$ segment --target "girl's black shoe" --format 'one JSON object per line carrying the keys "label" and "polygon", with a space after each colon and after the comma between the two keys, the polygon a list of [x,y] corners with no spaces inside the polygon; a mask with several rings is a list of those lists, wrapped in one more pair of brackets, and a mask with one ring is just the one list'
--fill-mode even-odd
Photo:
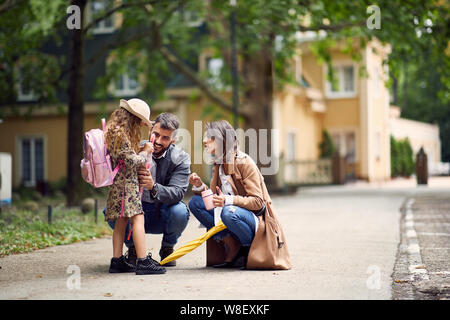
{"label": "girl's black shoe", "polygon": [[135,268],[132,264],[128,263],[124,256],[122,255],[121,257],[117,258],[112,257],[110,265],[109,272],[110,273],[118,273],[131,272],[135,272]]}
{"label": "girl's black shoe", "polygon": [[163,267],[156,261],[151,258],[151,253],[149,253],[147,257],[143,258],[138,258],[136,264],[136,275],[158,274],[162,274],[166,272],[166,269]]}

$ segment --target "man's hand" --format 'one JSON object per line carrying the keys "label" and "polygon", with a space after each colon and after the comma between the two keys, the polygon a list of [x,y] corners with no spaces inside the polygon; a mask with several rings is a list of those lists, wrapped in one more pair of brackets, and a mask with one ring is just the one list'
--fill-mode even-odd
{"label": "man's hand", "polygon": [[225,205],[225,196],[222,192],[220,188],[217,185],[216,188],[218,194],[213,194],[213,203],[215,206],[216,207],[224,207]]}
{"label": "man's hand", "polygon": [[189,178],[189,183],[197,187],[199,187],[203,185],[203,183],[200,177],[199,177],[195,172],[191,174]]}
{"label": "man's hand", "polygon": [[141,188],[143,187],[149,190],[152,190],[154,185],[154,181],[151,175],[149,170],[143,165],[138,169],[138,173],[139,187]]}

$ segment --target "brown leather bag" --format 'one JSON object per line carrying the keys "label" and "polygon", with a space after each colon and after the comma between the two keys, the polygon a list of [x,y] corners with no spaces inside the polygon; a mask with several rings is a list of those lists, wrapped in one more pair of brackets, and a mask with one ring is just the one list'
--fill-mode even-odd
{"label": "brown leather bag", "polygon": [[208,266],[212,266],[216,264],[220,264],[224,262],[225,261],[226,251],[224,244],[222,241],[216,241],[215,239],[211,238],[207,240],[206,245],[206,261],[207,259],[206,265]]}

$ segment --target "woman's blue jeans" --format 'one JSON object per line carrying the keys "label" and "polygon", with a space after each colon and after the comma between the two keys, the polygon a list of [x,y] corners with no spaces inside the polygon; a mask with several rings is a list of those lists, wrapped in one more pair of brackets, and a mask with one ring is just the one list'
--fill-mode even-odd
{"label": "woman's blue jeans", "polygon": [[[228,205],[223,208],[221,215],[221,218],[224,224],[228,228],[213,236],[214,239],[218,240],[222,239],[230,233],[240,241],[243,246],[250,246],[255,235],[255,225],[254,214],[249,210],[233,205]],[[192,213],[200,222],[204,226],[208,229],[212,228],[214,225],[214,209],[210,210],[206,210],[202,197],[195,194],[188,203],[189,208]]]}

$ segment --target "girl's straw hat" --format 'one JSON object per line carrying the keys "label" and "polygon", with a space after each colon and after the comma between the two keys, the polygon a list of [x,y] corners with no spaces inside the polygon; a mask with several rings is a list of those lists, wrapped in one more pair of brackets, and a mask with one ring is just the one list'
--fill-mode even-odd
{"label": "girl's straw hat", "polygon": [[149,128],[151,128],[152,124],[150,120],[150,108],[146,102],[142,100],[137,98],[135,98],[128,100],[129,101],[122,99],[120,101],[120,106],[141,119],[146,123]]}

